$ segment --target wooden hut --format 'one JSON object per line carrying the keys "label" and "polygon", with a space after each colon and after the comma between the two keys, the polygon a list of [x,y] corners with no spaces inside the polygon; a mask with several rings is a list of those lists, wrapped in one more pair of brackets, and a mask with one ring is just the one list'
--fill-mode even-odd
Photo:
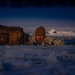
{"label": "wooden hut", "polygon": [[6,33],[0,33],[0,45],[4,45],[9,43],[9,35]]}
{"label": "wooden hut", "polygon": [[[23,28],[19,27],[11,26],[6,26],[0,25],[0,44],[4,44],[14,45],[18,45],[23,43],[23,39],[24,33]],[[4,42],[5,43],[3,43],[3,42]]]}

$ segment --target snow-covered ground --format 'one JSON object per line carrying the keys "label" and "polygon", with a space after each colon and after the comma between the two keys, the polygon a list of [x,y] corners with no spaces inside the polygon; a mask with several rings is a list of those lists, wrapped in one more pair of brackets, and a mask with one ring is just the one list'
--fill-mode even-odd
{"label": "snow-covered ground", "polygon": [[49,35],[54,36],[63,36],[64,37],[66,36],[69,37],[67,36],[71,37],[75,37],[75,32],[73,31],[58,31],[54,29],[49,30],[51,31],[47,31],[47,35],[51,36]]}
{"label": "snow-covered ground", "polygon": [[69,45],[57,47],[43,46],[19,46],[13,45],[15,46],[11,46],[5,45],[7,46],[0,46],[0,75],[75,75],[75,46],[73,45]]}

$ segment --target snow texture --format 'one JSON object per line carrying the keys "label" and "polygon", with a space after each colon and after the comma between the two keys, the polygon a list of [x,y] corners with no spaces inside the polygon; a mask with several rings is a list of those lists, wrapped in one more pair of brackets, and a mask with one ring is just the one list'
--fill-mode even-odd
{"label": "snow texture", "polygon": [[73,45],[68,45],[56,47],[46,46],[16,46],[18,45],[11,46],[8,45],[4,46],[0,46],[0,75],[75,75],[75,46]]}

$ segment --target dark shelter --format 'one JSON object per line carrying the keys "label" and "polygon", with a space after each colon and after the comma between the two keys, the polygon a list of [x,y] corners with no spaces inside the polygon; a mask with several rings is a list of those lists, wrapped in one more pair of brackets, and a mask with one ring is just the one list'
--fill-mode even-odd
{"label": "dark shelter", "polygon": [[0,45],[7,45],[5,44],[12,45],[18,45],[23,44],[27,41],[28,35],[29,34],[24,33],[23,28],[19,27],[12,26],[8,26],[0,25]]}

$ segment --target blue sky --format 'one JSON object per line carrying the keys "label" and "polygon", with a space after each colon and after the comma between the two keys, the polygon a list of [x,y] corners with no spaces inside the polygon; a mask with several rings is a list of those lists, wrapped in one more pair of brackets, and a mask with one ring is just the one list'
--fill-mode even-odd
{"label": "blue sky", "polygon": [[23,27],[25,31],[31,31],[35,29],[37,27],[41,25],[45,26],[47,29],[55,28],[61,30],[61,29],[64,30],[62,29],[67,30],[74,30],[75,26],[75,9],[74,7],[70,8],[72,7],[60,8],[62,7],[58,8],[53,7],[51,8],[45,7],[41,8],[37,8],[33,7],[31,8],[0,8],[0,24],[14,26],[12,25],[17,26],[21,26]]}
{"label": "blue sky", "polygon": [[54,8],[56,7],[48,8],[49,7],[38,8],[32,7],[34,8],[0,8],[0,17],[3,18],[44,18],[55,19],[53,18],[58,19],[56,18],[63,19],[74,19],[75,21],[75,11],[74,8],[75,10],[74,6],[72,9],[71,7],[69,8],[70,7],[64,8]]}

